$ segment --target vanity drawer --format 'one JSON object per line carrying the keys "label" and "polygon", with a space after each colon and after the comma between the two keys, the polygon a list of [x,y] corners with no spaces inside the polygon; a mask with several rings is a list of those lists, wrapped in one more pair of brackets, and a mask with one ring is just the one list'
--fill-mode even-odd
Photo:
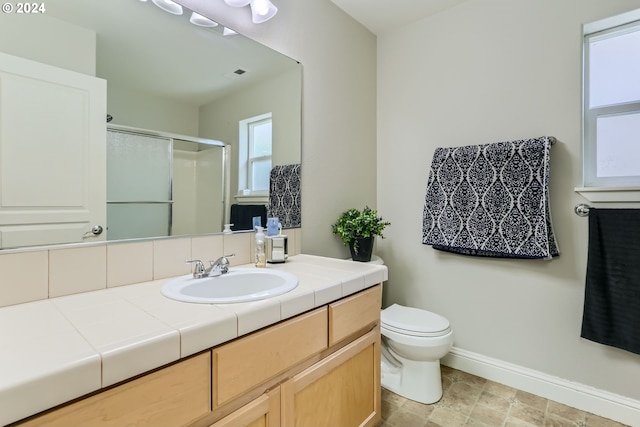
{"label": "vanity drawer", "polygon": [[206,352],[97,394],[43,414],[18,425],[22,427],[30,426],[67,427],[71,426],[96,427],[108,426],[119,427],[126,425],[145,426],[169,425],[174,426],[186,425],[210,411],[210,386],[211,352]]}
{"label": "vanity drawer", "polygon": [[327,348],[327,307],[321,308],[242,338],[213,350],[213,399],[214,409],[226,403],[266,381]]}
{"label": "vanity drawer", "polygon": [[353,334],[366,328],[379,323],[381,307],[381,285],[377,285],[359,293],[336,302],[329,305],[329,347],[339,342]]}

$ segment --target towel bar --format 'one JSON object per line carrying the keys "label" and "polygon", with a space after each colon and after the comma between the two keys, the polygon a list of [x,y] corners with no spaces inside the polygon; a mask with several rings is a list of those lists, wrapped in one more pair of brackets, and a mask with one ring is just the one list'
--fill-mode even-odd
{"label": "towel bar", "polygon": [[583,217],[587,217],[589,214],[590,206],[586,204],[579,204],[575,206],[574,211],[578,216]]}

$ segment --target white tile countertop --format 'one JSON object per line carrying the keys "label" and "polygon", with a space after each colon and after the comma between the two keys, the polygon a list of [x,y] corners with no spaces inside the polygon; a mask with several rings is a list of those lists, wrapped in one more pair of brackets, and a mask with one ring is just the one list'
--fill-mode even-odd
{"label": "white tile countertop", "polygon": [[77,294],[0,308],[0,425],[8,424],[73,399],[212,347],[385,281],[388,277],[386,266],[308,255],[295,255],[283,264],[269,264],[267,268],[283,270],[295,274],[299,280],[298,287],[288,293],[259,301],[220,305],[186,303],[169,299],[161,294],[161,289],[171,278]]}

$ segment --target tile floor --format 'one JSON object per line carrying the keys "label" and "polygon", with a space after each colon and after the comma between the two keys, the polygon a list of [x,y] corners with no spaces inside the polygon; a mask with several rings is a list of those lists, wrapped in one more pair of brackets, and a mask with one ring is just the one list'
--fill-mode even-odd
{"label": "tile floor", "polygon": [[376,427],[459,427],[464,426],[489,427],[625,427],[623,424],[581,411],[559,403],[451,368],[442,366],[443,399],[434,404],[426,405],[409,400],[383,389],[382,394],[382,420]]}

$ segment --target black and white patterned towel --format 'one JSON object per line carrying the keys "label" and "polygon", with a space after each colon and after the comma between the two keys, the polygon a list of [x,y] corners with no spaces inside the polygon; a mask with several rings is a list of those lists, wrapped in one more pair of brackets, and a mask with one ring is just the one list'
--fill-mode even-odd
{"label": "black and white patterned towel", "polygon": [[423,243],[440,250],[467,255],[513,258],[551,258],[559,255],[551,220],[548,189],[551,141],[547,136],[532,139],[459,147],[437,148],[434,153],[428,180],[423,216]]}
{"label": "black and white patterned towel", "polygon": [[301,164],[292,164],[288,165],[274,166],[270,173],[270,183],[269,202],[268,217],[278,217],[280,222],[284,228],[294,228],[301,227]]}

